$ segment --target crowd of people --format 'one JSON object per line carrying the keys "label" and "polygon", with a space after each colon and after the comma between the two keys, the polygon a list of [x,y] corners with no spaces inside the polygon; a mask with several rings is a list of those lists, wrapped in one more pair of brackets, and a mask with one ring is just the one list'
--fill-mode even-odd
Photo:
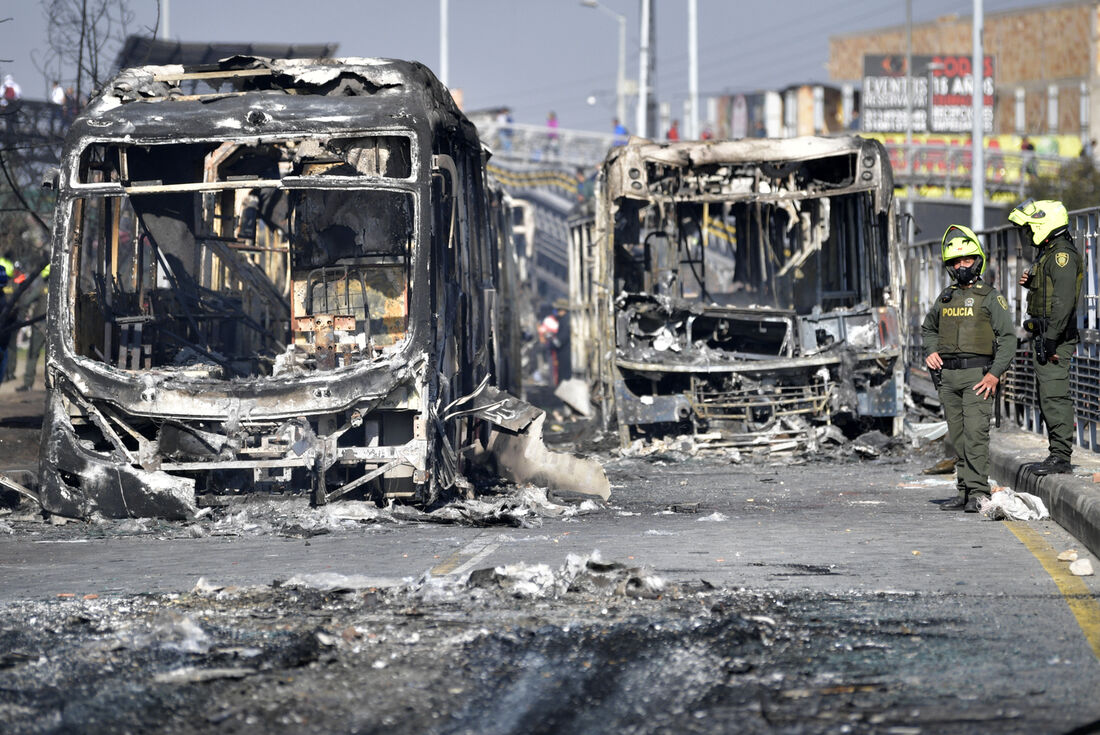
{"label": "crowd of people", "polygon": [[[63,87],[59,80],[53,80],[48,94],[49,112],[48,128],[51,134],[61,135],[80,111],[84,101],[78,98],[72,86]],[[0,82],[0,115],[5,116],[5,126],[9,133],[13,130],[15,115],[22,106],[21,103],[24,98],[23,89],[11,74],[5,74]]]}

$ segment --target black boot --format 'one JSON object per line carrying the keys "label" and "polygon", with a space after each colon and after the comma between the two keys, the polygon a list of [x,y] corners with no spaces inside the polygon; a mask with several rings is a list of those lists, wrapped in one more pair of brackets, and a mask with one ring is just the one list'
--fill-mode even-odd
{"label": "black boot", "polygon": [[959,495],[942,502],[939,507],[939,510],[949,511],[950,510],[961,510],[966,506],[967,502],[966,497]]}
{"label": "black boot", "polygon": [[1051,454],[1042,462],[1032,467],[1032,473],[1037,476],[1044,476],[1054,474],[1072,474],[1072,465],[1068,458],[1064,458]]}

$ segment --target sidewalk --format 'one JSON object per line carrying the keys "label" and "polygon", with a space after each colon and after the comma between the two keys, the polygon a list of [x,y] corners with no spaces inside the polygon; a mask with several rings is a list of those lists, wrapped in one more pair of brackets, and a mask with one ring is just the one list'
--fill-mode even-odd
{"label": "sidewalk", "polygon": [[20,357],[15,380],[0,383],[0,473],[9,475],[18,482],[27,484],[37,471],[40,436],[45,404],[44,375],[44,359],[39,359],[37,365],[35,388],[29,391],[18,391],[23,383],[23,351],[19,352]]}
{"label": "sidewalk", "polygon": [[1047,456],[1047,439],[1045,435],[1021,431],[1011,427],[992,430],[990,445],[990,475],[997,483],[1011,487],[1014,491],[1032,493],[1043,500],[1055,521],[1085,545],[1095,557],[1100,558],[1100,455],[1075,446],[1072,458],[1074,470],[1073,475],[1052,475],[1038,477],[1031,473],[1026,464],[1040,461]]}

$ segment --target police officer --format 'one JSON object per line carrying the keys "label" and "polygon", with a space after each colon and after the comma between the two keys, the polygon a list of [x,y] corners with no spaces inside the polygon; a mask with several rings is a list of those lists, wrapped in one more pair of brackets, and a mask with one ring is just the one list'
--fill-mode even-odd
{"label": "police officer", "polygon": [[23,385],[16,389],[19,393],[33,389],[36,377],[38,359],[43,350],[45,342],[45,325],[44,318],[46,314],[48,295],[48,280],[51,266],[47,264],[41,271],[35,282],[24,296],[23,301],[27,304],[26,311],[26,319],[31,320],[29,345],[26,354]]}
{"label": "police officer", "polygon": [[1035,475],[1070,473],[1074,426],[1074,411],[1069,392],[1070,363],[1079,340],[1076,315],[1083,277],[1083,261],[1069,234],[1067,210],[1061,202],[1050,200],[1028,200],[1011,211],[1007,218],[1019,228],[1021,237],[1040,250],[1032,269],[1023,271],[1019,282],[1028,289],[1025,327],[1034,341],[1032,360],[1037,382],[1041,415],[1048,429],[1049,454],[1045,460],[1031,466]]}
{"label": "police officer", "polygon": [[[9,282],[9,271],[3,262],[4,259],[0,258],[0,315],[6,310],[8,299],[7,290]],[[8,357],[8,352],[7,339],[3,338],[7,325],[0,323],[0,377],[5,373]]]}
{"label": "police officer", "polygon": [[[11,323],[2,323],[0,327],[0,368],[0,383],[8,379],[9,368],[13,372],[16,358],[15,343],[15,330],[11,329]],[[16,272],[15,264],[9,251],[0,258],[0,314],[4,313],[11,301],[14,291],[14,283]],[[11,309],[10,322],[17,321],[15,312]]]}
{"label": "police officer", "polygon": [[997,290],[981,281],[981,275],[986,269],[987,259],[976,234],[964,226],[952,225],[947,230],[941,243],[942,259],[954,283],[942,292],[926,316],[922,325],[923,348],[926,364],[936,378],[951,440],[957,451],[956,471],[957,495],[941,504],[939,509],[978,512],[981,499],[989,497],[988,470],[989,429],[996,389],[1000,378],[1010,365],[1016,348],[1014,326],[1004,298]]}

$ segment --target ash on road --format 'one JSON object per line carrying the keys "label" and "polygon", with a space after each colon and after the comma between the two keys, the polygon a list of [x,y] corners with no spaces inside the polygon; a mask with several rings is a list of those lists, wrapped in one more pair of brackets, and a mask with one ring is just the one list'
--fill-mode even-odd
{"label": "ash on road", "polygon": [[[676,452],[606,462],[615,488],[610,504],[564,501],[530,488],[453,509],[447,517],[346,503],[308,510],[304,498],[271,499],[218,508],[190,524],[124,520],[51,526],[18,511],[0,520],[0,717],[10,733],[197,732],[486,733],[601,732],[982,733],[1086,732],[1100,717],[1100,667],[1065,600],[1044,570],[1003,524],[936,509],[951,488],[918,472],[937,458],[897,449],[879,455],[841,450],[826,462],[794,457],[754,463],[713,455],[693,458]],[[1056,524],[1039,522],[1028,525],[1058,548],[1074,543]]]}

